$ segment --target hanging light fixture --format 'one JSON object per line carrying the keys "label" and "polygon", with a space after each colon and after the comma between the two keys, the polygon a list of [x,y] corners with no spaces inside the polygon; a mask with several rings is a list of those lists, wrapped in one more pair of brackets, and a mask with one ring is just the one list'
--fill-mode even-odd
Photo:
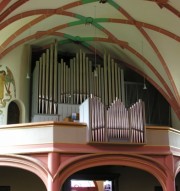
{"label": "hanging light fixture", "polygon": [[144,76],[144,81],[143,90],[147,90],[147,87],[145,82],[145,78]]}
{"label": "hanging light fixture", "polygon": [[30,79],[29,73],[27,73],[26,78],[26,79]]}

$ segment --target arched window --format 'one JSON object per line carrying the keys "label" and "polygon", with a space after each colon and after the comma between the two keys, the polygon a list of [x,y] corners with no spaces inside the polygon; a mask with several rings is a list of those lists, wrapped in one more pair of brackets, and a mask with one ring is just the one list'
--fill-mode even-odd
{"label": "arched window", "polygon": [[13,101],[9,104],[8,109],[7,124],[16,124],[20,122],[20,111],[18,105]]}

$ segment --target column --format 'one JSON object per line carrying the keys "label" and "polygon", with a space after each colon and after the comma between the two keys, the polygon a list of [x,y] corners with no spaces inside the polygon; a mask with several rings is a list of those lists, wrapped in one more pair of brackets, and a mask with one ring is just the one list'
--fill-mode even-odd
{"label": "column", "polygon": [[49,153],[48,156],[48,166],[49,170],[52,175],[52,178],[49,174],[48,181],[48,191],[59,191],[59,183],[57,178],[53,178],[56,173],[60,163],[60,160],[59,153],[51,152],[53,153]]}
{"label": "column", "polygon": [[175,179],[170,176],[169,175],[166,181],[166,191],[176,191],[175,186]]}
{"label": "column", "polygon": [[167,176],[168,174],[166,181],[166,191],[173,191],[177,190],[175,188],[175,184],[174,169],[174,160],[173,155],[168,155],[167,157],[166,155],[165,162],[169,169],[169,172],[167,172]]}

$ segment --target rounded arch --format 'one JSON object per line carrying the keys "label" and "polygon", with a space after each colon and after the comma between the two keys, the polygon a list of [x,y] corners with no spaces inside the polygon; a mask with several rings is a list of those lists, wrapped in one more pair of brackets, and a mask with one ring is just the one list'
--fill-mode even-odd
{"label": "rounded arch", "polygon": [[91,154],[81,157],[74,157],[77,159],[70,160],[60,167],[57,172],[56,177],[57,178],[58,176],[60,186],[62,186],[65,181],[68,177],[76,172],[77,172],[84,169],[99,166],[109,165],[126,166],[136,168],[147,172],[154,176],[159,182],[164,190],[166,190],[167,169],[162,165],[156,161],[155,161],[149,157],[141,156],[137,155],[119,154]]}
{"label": "rounded arch", "polygon": [[47,189],[48,185],[47,184],[48,176],[52,177],[50,173],[46,167],[45,167],[43,163],[42,163],[38,160],[27,156],[11,155],[0,155],[0,168],[1,166],[12,167],[19,168],[31,172],[36,175],[41,179]]}
{"label": "rounded arch", "polygon": [[19,112],[19,123],[21,123],[25,122],[25,107],[23,103],[22,102],[22,101],[16,99],[12,100],[11,99],[11,103],[10,101],[7,107],[7,124],[10,124],[8,122],[9,112],[9,108],[13,107],[12,110],[14,107],[18,108]]}
{"label": "rounded arch", "polygon": [[8,106],[7,119],[7,124],[16,124],[20,123],[20,111],[18,105],[15,103],[17,102],[11,101]]}

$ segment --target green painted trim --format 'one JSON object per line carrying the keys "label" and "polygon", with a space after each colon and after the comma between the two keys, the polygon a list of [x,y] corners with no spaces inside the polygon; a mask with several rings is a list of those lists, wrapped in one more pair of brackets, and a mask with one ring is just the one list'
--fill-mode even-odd
{"label": "green painted trim", "polygon": [[81,0],[82,4],[92,3],[93,2],[97,2],[97,0]]}
{"label": "green painted trim", "polygon": [[93,20],[96,22],[109,22],[109,18],[98,18]]}
{"label": "green painted trim", "polygon": [[77,20],[79,21],[75,21],[68,23],[68,26],[74,26],[82,24],[84,24],[84,20]]}
{"label": "green painted trim", "polygon": [[108,3],[114,7],[114,8],[119,9],[121,7],[116,3],[113,1],[115,0],[108,0]]}

